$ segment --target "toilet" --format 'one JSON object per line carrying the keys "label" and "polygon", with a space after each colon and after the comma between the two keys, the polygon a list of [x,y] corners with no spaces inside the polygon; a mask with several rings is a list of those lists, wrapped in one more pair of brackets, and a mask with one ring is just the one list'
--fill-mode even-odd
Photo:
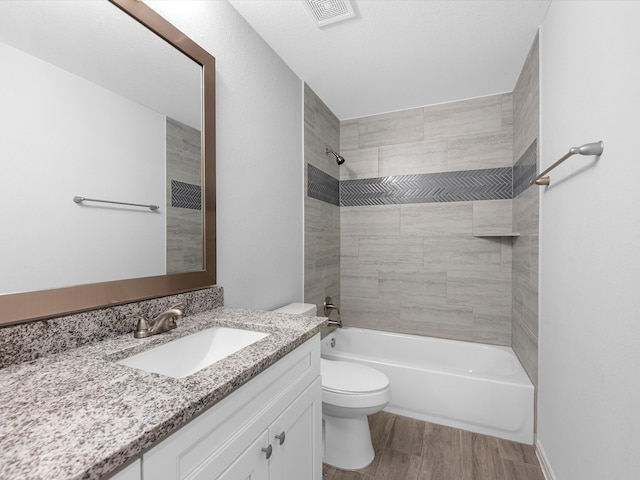
{"label": "toilet", "polygon": [[[351,470],[365,467],[373,461],[375,456],[367,416],[379,412],[390,402],[389,380],[384,374],[370,367],[352,362],[328,360],[321,358],[322,393],[322,405],[324,456],[323,462],[341,469]],[[276,310],[274,312],[315,316],[318,311],[315,304],[294,303]]]}

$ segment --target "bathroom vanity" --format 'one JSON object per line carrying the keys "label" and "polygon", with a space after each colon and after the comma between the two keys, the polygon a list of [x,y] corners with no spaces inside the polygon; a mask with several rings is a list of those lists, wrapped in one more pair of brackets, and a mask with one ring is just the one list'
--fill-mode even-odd
{"label": "bathroom vanity", "polygon": [[271,367],[143,455],[142,479],[181,479],[187,477],[194,479],[236,479],[240,478],[265,479],[319,479],[321,475],[321,452],[318,448],[321,444],[321,396],[319,372],[319,340],[316,335]]}
{"label": "bathroom vanity", "polygon": [[[319,332],[326,319],[220,307],[185,317],[175,330],[140,341],[127,334],[6,367],[0,370],[0,400],[5,408],[0,412],[0,478],[112,479],[123,480],[191,478],[222,479],[252,478],[259,479],[321,479],[321,386],[319,374],[320,354]],[[118,364],[119,360],[213,326],[218,326],[264,332],[266,337],[189,376],[172,378]]]}

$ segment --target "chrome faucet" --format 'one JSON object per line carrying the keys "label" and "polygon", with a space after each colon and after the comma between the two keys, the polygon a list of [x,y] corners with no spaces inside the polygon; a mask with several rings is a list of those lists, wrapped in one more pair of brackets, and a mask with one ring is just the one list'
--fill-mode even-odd
{"label": "chrome faucet", "polygon": [[156,317],[152,320],[148,320],[140,315],[131,315],[126,318],[138,318],[136,329],[134,332],[134,338],[144,338],[171,330],[177,328],[176,320],[183,318],[185,305],[182,303],[178,303]]}
{"label": "chrome faucet", "polygon": [[342,329],[342,323],[341,319],[336,320],[332,320],[329,318],[333,310],[337,311],[338,315],[340,315],[340,311],[338,307],[334,305],[331,297],[326,297],[324,303],[324,312],[328,319],[328,325],[335,325]]}

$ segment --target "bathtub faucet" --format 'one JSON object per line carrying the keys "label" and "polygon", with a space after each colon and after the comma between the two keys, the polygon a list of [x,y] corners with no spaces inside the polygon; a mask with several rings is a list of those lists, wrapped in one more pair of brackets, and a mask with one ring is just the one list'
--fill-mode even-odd
{"label": "bathtub faucet", "polygon": [[333,310],[337,311],[338,315],[340,315],[340,311],[338,307],[334,305],[331,297],[326,297],[324,303],[324,312],[328,319],[328,325],[335,325],[342,329],[342,323],[341,319],[336,320],[332,320],[329,318]]}

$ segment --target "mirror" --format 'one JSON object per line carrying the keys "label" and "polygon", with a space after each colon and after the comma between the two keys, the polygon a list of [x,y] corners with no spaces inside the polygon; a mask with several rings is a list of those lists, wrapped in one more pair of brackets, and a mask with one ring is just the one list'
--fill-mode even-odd
{"label": "mirror", "polygon": [[[6,1],[0,2],[0,55],[7,74],[0,81],[0,95],[4,97],[3,133],[10,132],[9,147],[5,148],[0,196],[4,206],[0,218],[8,227],[0,260],[3,272],[0,281],[0,324],[14,323],[201,288],[215,284],[215,183],[214,58],[144,4],[135,0],[88,2],[49,0],[41,2]],[[122,204],[158,205],[157,209]],[[86,197],[86,201],[74,202],[74,197]],[[94,202],[89,199],[113,201],[117,203]]]}

